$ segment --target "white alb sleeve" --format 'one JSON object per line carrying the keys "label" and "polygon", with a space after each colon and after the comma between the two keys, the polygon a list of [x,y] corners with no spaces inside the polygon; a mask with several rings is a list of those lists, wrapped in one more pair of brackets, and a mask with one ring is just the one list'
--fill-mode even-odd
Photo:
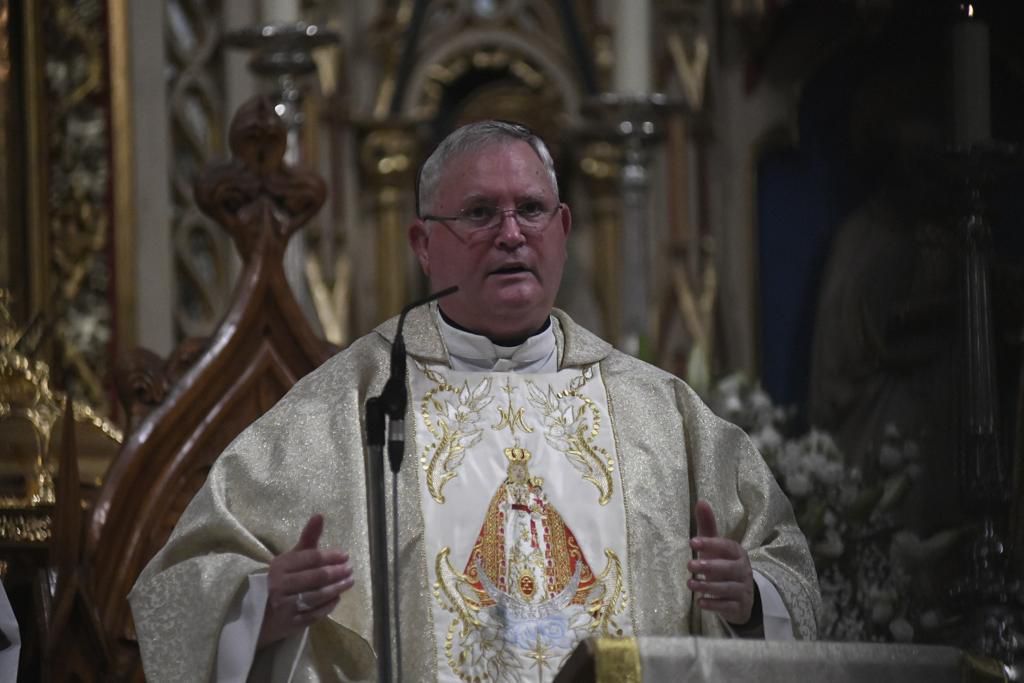
{"label": "white alb sleeve", "polygon": [[273,664],[265,670],[252,670],[257,648],[260,630],[267,603],[268,590],[266,573],[249,575],[247,589],[237,597],[229,612],[218,643],[215,680],[219,683],[236,683],[274,681],[291,681],[306,642],[308,628],[282,642],[275,653]]}
{"label": "white alb sleeve", "polygon": [[760,592],[763,618],[764,640],[795,640],[791,616],[775,586],[766,577],[755,570],[753,576]]}
{"label": "white alb sleeve", "polygon": [[[753,569],[753,578],[757,585],[761,597],[763,640],[796,640],[792,630],[792,623],[791,616],[775,586],[762,574]],[[725,619],[720,617],[721,621],[732,636],[739,637],[734,628]]]}
{"label": "white alb sleeve", "polygon": [[262,573],[249,576],[247,589],[237,598],[229,610],[218,644],[215,680],[219,683],[244,683],[247,679],[254,660],[267,599],[267,574]]}

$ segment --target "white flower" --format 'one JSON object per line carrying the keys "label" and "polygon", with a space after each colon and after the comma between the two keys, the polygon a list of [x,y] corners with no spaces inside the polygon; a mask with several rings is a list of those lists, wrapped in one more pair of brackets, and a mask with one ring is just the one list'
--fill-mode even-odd
{"label": "white flower", "polygon": [[738,394],[746,384],[746,379],[742,373],[735,373],[722,379],[718,384],[717,390],[722,394],[731,395]]}
{"label": "white flower", "polygon": [[743,407],[740,398],[736,395],[729,395],[724,400],[722,404],[722,410],[728,415],[737,415],[741,413]]}
{"label": "white flower", "polygon": [[875,623],[880,624],[885,623],[891,620],[894,612],[893,606],[891,602],[887,600],[881,600],[873,603],[871,610],[871,620]]}
{"label": "white flower", "polygon": [[787,458],[799,461],[801,459],[802,455],[801,447],[799,443],[793,441],[789,441],[785,443],[784,454]]}
{"label": "white flower", "polygon": [[776,466],[782,478],[787,478],[792,475],[802,471],[802,455],[798,447],[794,442],[790,441],[785,444],[781,451],[776,451]]}
{"label": "white flower", "polygon": [[771,425],[767,425],[758,432],[755,438],[764,448],[773,450],[778,448],[782,443],[782,438],[780,433]]}
{"label": "white flower", "polygon": [[752,409],[758,412],[772,408],[772,403],[766,392],[764,392],[760,387],[753,390],[750,396],[750,401]]}
{"label": "white flower", "polygon": [[890,556],[895,560],[900,560],[904,563],[915,564],[919,565],[943,557],[956,543],[960,537],[960,532],[955,529],[948,529],[936,533],[926,539],[921,539],[914,533],[903,531],[894,534],[890,548]]}
{"label": "white flower", "polygon": [[896,642],[904,643],[908,643],[912,641],[914,636],[914,627],[905,619],[900,617],[893,620],[889,625],[889,629]]}
{"label": "white flower", "polygon": [[817,450],[827,455],[834,456],[839,454],[839,450],[831,434],[825,431],[811,430],[814,438],[816,449]]}
{"label": "white flower", "polygon": [[844,468],[839,462],[828,462],[817,475],[821,482],[829,486],[837,484],[841,481],[844,473]]}
{"label": "white flower", "polygon": [[840,487],[839,498],[840,506],[847,507],[853,504],[856,500],[859,494],[859,488],[854,484],[850,483],[848,484],[844,484]]}
{"label": "white flower", "polygon": [[890,546],[890,557],[895,561],[917,558],[921,556],[921,541],[917,534],[903,530],[895,533],[892,538]]}
{"label": "white flower", "polygon": [[884,444],[880,450],[879,455],[879,462],[884,469],[891,471],[899,468],[903,462],[903,454],[900,450],[889,444]]}
{"label": "white flower", "polygon": [[811,479],[806,473],[800,472],[795,472],[785,476],[785,488],[792,496],[799,497],[804,497],[811,493],[813,488]]}
{"label": "white flower", "polygon": [[816,554],[829,559],[836,559],[842,555],[845,547],[839,534],[836,530],[831,528],[826,530],[825,539],[815,545]]}
{"label": "white flower", "polygon": [[824,455],[820,452],[816,451],[811,453],[804,458],[803,464],[806,470],[815,474],[819,474],[824,469],[828,462]]}

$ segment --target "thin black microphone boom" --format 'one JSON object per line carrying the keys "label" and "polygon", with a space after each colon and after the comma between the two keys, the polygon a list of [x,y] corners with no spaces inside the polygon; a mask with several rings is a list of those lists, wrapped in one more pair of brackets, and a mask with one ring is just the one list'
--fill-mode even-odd
{"label": "thin black microphone boom", "polygon": [[453,286],[434,293],[422,299],[406,305],[401,311],[391,351],[389,376],[380,397],[385,413],[389,419],[387,440],[388,446],[388,458],[391,471],[395,473],[399,472],[404,453],[404,418],[408,399],[405,381],[406,373],[406,353],[403,335],[404,322],[407,315],[413,309],[454,293],[458,290],[458,286]]}
{"label": "thin black microphone boom", "polygon": [[[458,287],[453,286],[405,306],[400,315],[391,351],[389,376],[380,395],[368,398],[365,406],[368,452],[365,461],[370,554],[374,646],[377,656],[377,680],[383,683],[401,682],[401,649],[399,603],[399,554],[398,531],[399,504],[398,475],[404,453],[404,419],[407,402],[406,377],[406,354],[402,331],[406,315],[415,308],[457,291]],[[384,485],[383,449],[386,438],[388,459],[392,472],[392,545],[393,570],[389,572],[388,562]],[[393,616],[396,638],[392,641],[391,634]],[[388,587],[388,573],[393,577],[393,588]]]}

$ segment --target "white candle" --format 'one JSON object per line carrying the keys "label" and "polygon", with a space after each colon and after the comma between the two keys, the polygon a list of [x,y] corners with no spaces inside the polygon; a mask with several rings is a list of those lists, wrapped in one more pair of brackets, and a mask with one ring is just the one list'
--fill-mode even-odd
{"label": "white candle", "polygon": [[299,0],[261,0],[260,8],[261,10],[261,18],[263,23],[291,23],[299,20],[300,15],[299,4]]}
{"label": "white candle", "polygon": [[651,42],[650,0],[619,0],[615,33],[615,56],[614,85],[617,92],[625,94],[648,94],[651,90],[651,68],[650,64]]}
{"label": "white candle", "polygon": [[970,16],[954,25],[952,38],[953,106],[954,140],[959,147],[990,140],[990,76],[989,33],[987,24]]}

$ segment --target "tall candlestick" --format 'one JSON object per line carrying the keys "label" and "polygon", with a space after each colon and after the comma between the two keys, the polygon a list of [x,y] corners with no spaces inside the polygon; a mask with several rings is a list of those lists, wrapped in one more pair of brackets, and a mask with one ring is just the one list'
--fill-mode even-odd
{"label": "tall candlestick", "polygon": [[299,20],[300,13],[299,6],[299,0],[261,0],[260,6],[261,10],[261,19],[263,23],[291,23]]}
{"label": "tall candlestick", "polygon": [[648,94],[651,90],[651,68],[650,64],[651,22],[650,0],[619,0],[615,30],[615,58],[614,81],[616,91],[625,94]]}
{"label": "tall candlestick", "polygon": [[954,141],[959,146],[967,146],[990,139],[990,97],[989,32],[986,24],[973,16],[973,6],[967,2],[967,17],[954,24],[952,37],[953,83],[953,111]]}

